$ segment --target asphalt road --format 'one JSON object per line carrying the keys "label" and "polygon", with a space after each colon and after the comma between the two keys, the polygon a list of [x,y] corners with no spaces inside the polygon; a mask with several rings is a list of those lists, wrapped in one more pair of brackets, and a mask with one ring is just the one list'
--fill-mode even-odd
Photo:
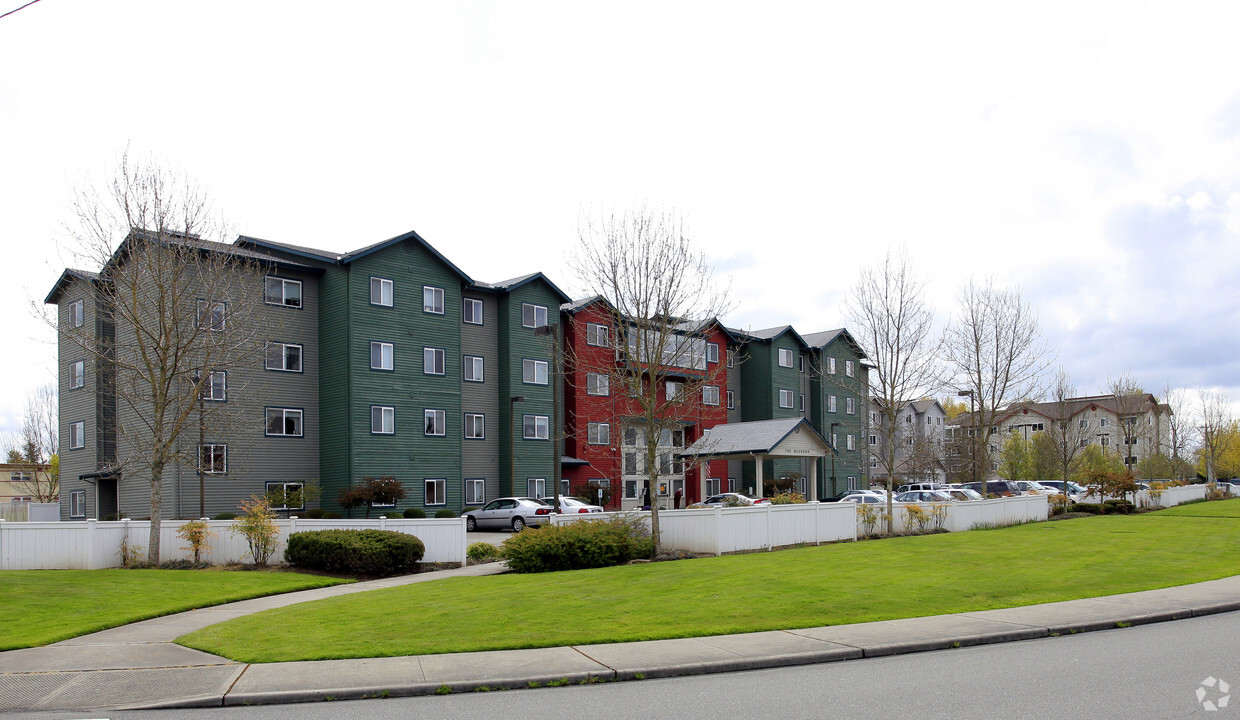
{"label": "asphalt road", "polygon": [[1006,718],[1240,718],[1240,698],[1210,713],[1197,697],[1220,706],[1223,695],[1240,694],[1240,612],[1164,623],[1006,644],[770,670],[608,684],[332,703],[171,711],[13,714],[11,718],[158,718],[264,720],[349,718],[354,719],[551,717],[576,719],[671,718],[678,720],[719,720],[723,718],[951,718],[955,720]]}

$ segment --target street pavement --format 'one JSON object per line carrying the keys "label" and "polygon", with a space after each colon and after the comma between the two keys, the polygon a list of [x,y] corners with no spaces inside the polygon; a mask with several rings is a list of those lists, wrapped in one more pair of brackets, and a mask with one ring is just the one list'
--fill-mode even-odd
{"label": "street pavement", "polygon": [[252,612],[346,594],[454,576],[494,574],[505,569],[496,563],[278,595],[157,618],[41,647],[0,653],[0,710],[59,710],[212,707],[432,694],[438,691],[468,692],[480,687],[511,688],[564,681],[611,680],[682,676],[809,664],[1007,642],[1180,619],[1240,609],[1240,576],[1183,586],[1067,602],[859,624],[695,638],[518,650],[383,658],[259,664],[240,663],[173,644],[176,636]]}

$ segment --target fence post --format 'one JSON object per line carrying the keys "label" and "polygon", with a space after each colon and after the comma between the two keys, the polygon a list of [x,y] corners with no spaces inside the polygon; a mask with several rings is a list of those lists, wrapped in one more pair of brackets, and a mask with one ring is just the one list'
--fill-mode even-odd
{"label": "fence post", "polygon": [[722,508],[717,506],[713,508],[714,528],[714,544],[716,556],[721,556],[722,540]]}
{"label": "fence post", "polygon": [[768,503],[765,508],[766,516],[766,544],[768,552],[773,550],[772,513],[773,505]]}
{"label": "fence post", "polygon": [[386,526],[387,518],[386,514],[382,514],[379,519],[380,520],[379,527],[380,530],[386,530]]}
{"label": "fence post", "polygon": [[6,520],[0,517],[0,570],[6,569],[4,562],[4,533]]}

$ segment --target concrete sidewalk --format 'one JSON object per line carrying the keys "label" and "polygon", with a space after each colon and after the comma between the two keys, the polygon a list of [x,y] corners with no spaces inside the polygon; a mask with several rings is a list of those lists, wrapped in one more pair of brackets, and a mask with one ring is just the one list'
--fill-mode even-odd
{"label": "concrete sidewalk", "polygon": [[514,688],[556,681],[622,680],[733,671],[836,661],[1036,638],[1240,610],[1240,576],[1183,586],[1113,596],[1004,609],[848,625],[697,638],[536,649],[387,658],[245,665],[173,644],[172,640],[184,633],[245,614],[326,597],[459,575],[482,575],[500,571],[502,566],[492,564],[274,596],[149,620],[43,647],[0,653],[0,710],[69,710],[118,708],[209,707],[430,694],[443,687],[462,693],[479,687]]}

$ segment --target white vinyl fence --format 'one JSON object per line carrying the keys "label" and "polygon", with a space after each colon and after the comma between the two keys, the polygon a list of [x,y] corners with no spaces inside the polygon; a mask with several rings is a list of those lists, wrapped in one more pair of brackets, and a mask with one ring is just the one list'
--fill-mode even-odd
{"label": "white vinyl fence", "polygon": [[[89,520],[68,522],[0,522],[0,569],[97,569],[121,566],[120,548],[123,540],[132,548],[141,548],[140,559],[145,559],[150,530],[150,521],[125,520],[108,522]],[[381,529],[401,532],[417,536],[425,546],[424,562],[466,563],[466,541],[465,520],[461,518],[438,519],[315,520],[291,518],[275,520],[280,532],[277,546],[270,559],[271,564],[281,564],[288,535],[293,532],[327,529]],[[250,562],[248,545],[243,537],[231,532],[232,520],[208,520],[207,524],[215,536],[207,540],[213,549],[205,553],[201,559],[210,563]],[[187,542],[177,536],[177,530],[184,521],[163,521],[161,528],[161,560],[192,559]]]}

